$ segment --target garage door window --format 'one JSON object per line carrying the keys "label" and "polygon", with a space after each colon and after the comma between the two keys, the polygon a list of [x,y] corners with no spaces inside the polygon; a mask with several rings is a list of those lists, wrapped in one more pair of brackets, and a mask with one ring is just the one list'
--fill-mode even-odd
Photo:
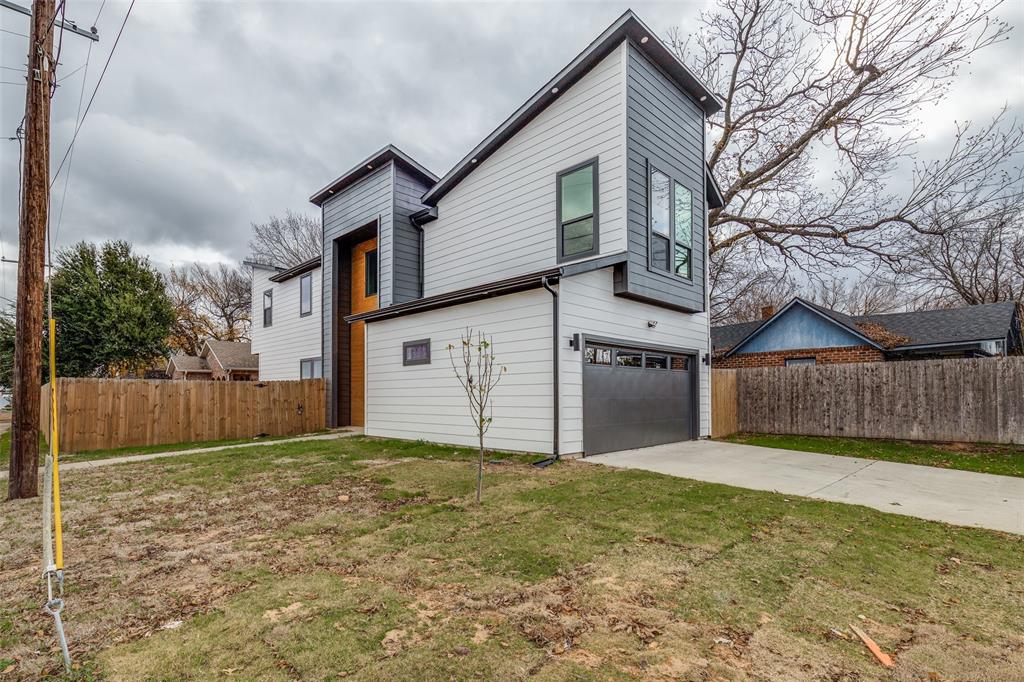
{"label": "garage door window", "polygon": [[644,361],[644,367],[648,369],[668,369],[669,363],[668,356],[656,354],[646,353]]}
{"label": "garage door window", "polygon": [[612,349],[606,348],[588,346],[586,350],[586,360],[587,364],[606,365],[610,366],[612,363]]}
{"label": "garage door window", "polygon": [[689,358],[685,356],[673,356],[671,359],[671,366],[672,370],[683,371],[689,371]]}
{"label": "garage door window", "polygon": [[642,360],[643,354],[639,352],[623,351],[616,351],[616,365],[622,367],[634,367],[639,368],[643,366]]}

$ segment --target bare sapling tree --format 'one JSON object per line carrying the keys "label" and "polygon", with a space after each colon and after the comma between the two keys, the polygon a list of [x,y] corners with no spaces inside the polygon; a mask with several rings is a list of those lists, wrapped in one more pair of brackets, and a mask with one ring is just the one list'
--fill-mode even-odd
{"label": "bare sapling tree", "polygon": [[506,367],[497,365],[491,338],[480,331],[475,332],[468,327],[461,337],[458,350],[453,343],[447,346],[453,370],[467,396],[471,415],[477,432],[479,448],[477,474],[476,499],[477,504],[481,503],[484,459],[485,454],[484,439],[493,421],[493,411],[492,392],[507,371]]}
{"label": "bare sapling tree", "polygon": [[[689,36],[677,29],[668,34],[676,51],[721,97],[724,109],[708,121],[709,166],[722,188],[724,206],[709,211],[709,249],[713,269],[725,251],[740,249],[747,264],[782,261],[805,271],[827,272],[861,259],[889,262],[900,258],[908,235],[934,230],[929,217],[936,204],[970,215],[980,223],[998,216],[1022,184],[1021,168],[1011,168],[1021,153],[1024,135],[1020,124],[995,111],[988,122],[958,124],[948,151],[939,157],[920,158],[919,114],[947,96],[951,85],[979,51],[1007,39],[1011,26],[995,18],[999,0],[719,0],[716,8],[701,14],[696,30]],[[743,289],[743,279],[725,276],[711,284]],[[712,290],[712,301],[729,300]],[[761,268],[750,268],[751,275],[762,276]]]}

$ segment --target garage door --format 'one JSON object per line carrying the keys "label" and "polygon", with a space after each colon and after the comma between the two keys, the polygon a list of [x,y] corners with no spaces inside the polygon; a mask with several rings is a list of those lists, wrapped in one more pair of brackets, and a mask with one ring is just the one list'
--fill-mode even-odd
{"label": "garage door", "polygon": [[584,449],[586,455],[650,446],[696,438],[694,430],[695,356],[638,348],[619,347],[588,342],[584,351],[583,402]]}

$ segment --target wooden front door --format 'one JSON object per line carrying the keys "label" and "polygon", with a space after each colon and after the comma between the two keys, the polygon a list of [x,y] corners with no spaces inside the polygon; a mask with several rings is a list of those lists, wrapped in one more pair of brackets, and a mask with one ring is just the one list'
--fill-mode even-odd
{"label": "wooden front door", "polygon": [[[377,239],[373,238],[352,246],[351,275],[351,313],[356,314],[371,311],[378,308],[379,269],[377,255]],[[351,426],[365,426],[365,322],[355,322],[350,325],[350,382]]]}

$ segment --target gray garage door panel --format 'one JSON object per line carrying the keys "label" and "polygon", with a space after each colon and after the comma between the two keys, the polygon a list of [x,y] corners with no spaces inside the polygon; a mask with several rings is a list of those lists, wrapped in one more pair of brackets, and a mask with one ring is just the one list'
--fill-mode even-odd
{"label": "gray garage door panel", "polygon": [[693,407],[693,382],[694,360],[690,357],[688,370],[653,369],[584,363],[583,382],[583,408],[584,450],[587,455],[649,446],[692,439]]}

